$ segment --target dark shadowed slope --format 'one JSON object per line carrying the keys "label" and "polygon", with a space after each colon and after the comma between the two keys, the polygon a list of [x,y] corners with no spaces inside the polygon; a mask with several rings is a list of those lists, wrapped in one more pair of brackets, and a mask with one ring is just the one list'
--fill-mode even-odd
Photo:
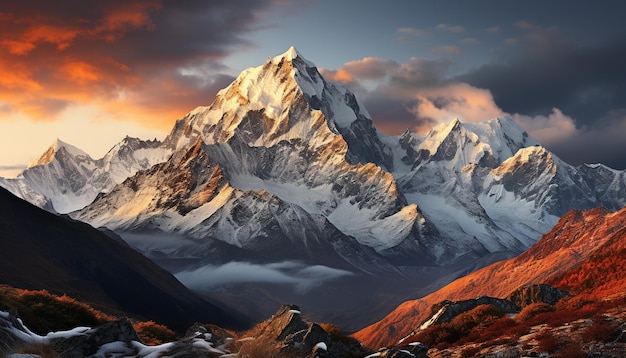
{"label": "dark shadowed slope", "polygon": [[65,293],[78,299],[157,321],[181,329],[196,321],[219,324],[228,327],[238,326],[236,320],[216,306],[200,298],[175,279],[172,275],[126,245],[112,239],[89,225],[60,217],[38,208],[14,196],[0,187],[0,282],[27,289],[45,289],[55,293]]}

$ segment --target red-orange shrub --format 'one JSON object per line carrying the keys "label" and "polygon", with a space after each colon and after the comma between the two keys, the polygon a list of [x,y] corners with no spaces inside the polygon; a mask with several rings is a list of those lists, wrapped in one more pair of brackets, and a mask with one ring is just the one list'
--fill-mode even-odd
{"label": "red-orange shrub", "polygon": [[145,322],[138,322],[132,325],[141,341],[146,345],[157,345],[176,340],[176,335],[174,331],[173,331],[166,326],[151,321]]}
{"label": "red-orange shrub", "polygon": [[553,353],[561,347],[562,343],[558,338],[554,336],[551,332],[546,331],[539,334],[535,337],[538,343],[538,347],[539,351],[549,353]]}
{"label": "red-orange shrub", "polygon": [[587,356],[586,352],[582,348],[580,345],[573,342],[568,342],[564,348],[552,355],[556,358],[586,358]]}
{"label": "red-orange shrub", "polygon": [[534,303],[523,308],[520,312],[514,319],[518,322],[525,322],[529,320],[539,314],[555,311],[555,306],[544,303]]}
{"label": "red-orange shrub", "polygon": [[603,342],[607,342],[611,341],[615,339],[619,336],[620,332],[620,326],[615,322],[604,319],[601,317],[597,317],[593,319],[593,324],[589,326],[583,331],[581,335],[582,339],[586,342],[592,341]]}

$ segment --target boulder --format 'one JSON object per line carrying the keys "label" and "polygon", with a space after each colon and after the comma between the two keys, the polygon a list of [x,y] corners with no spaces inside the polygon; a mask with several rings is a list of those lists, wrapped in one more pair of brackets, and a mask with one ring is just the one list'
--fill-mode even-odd
{"label": "boulder", "polygon": [[106,344],[116,342],[123,342],[130,347],[132,341],[140,341],[130,321],[126,318],[122,318],[115,321],[109,322],[94,328],[88,330],[82,334],[55,338],[50,339],[53,348],[60,356],[70,358],[80,358],[96,354],[101,347]]}
{"label": "boulder", "polygon": [[560,299],[570,295],[569,292],[556,288],[546,284],[536,284],[522,287],[516,290],[509,296],[509,300],[511,301],[521,309],[529,305],[536,303],[545,303],[553,305],[557,303]]}

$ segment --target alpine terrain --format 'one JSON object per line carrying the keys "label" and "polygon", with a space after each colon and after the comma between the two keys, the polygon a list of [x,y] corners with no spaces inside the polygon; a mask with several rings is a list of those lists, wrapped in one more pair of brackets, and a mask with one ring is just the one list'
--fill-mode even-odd
{"label": "alpine terrain", "polygon": [[[3,179],[0,184],[34,204],[118,233],[132,246],[166,268],[190,288],[218,297],[251,315],[262,316],[274,311],[277,302],[296,301],[309,310],[357,326],[379,317],[404,298],[421,296],[469,271],[530,248],[570,210],[602,206],[614,210],[626,205],[626,173],[597,164],[575,167],[565,163],[530,137],[512,118],[497,118],[481,123],[464,123],[455,119],[422,135],[408,131],[399,136],[386,136],[376,130],[366,109],[348,88],[326,81],[316,67],[293,48],[258,67],[247,69],[207,107],[198,107],[177,121],[169,135],[161,142],[126,138],[102,159],[94,160],[81,151],[59,141],[16,179]],[[260,308],[250,308],[251,296]],[[284,290],[284,284],[296,290]]]}
{"label": "alpine terrain", "polygon": [[[502,356],[532,356],[541,352],[559,353],[564,357],[593,356],[614,357],[623,356],[626,350],[622,332],[626,322],[624,307],[626,302],[624,268],[626,208],[613,212],[600,207],[586,211],[572,210],[561,218],[555,227],[527,251],[514,258],[496,263],[471,273],[420,299],[406,301],[382,320],[353,334],[362,342],[371,347],[407,344],[412,341],[420,341],[439,348],[428,351],[428,357],[451,356],[488,356],[497,352]],[[470,320],[480,314],[481,304],[484,315],[487,304],[500,313],[498,318],[482,316],[481,321],[471,325]],[[512,319],[502,313],[519,313]],[[572,347],[577,347],[577,354],[567,351]],[[554,342],[548,346],[548,337]]]}

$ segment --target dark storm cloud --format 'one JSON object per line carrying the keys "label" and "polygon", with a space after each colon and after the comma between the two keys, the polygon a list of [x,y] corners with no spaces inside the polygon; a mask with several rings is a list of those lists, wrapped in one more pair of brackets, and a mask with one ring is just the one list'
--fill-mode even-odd
{"label": "dark storm cloud", "polygon": [[[472,87],[465,83],[450,80],[450,73],[454,62],[445,58],[428,59],[414,57],[407,63],[399,64],[393,61],[374,58],[367,58],[347,63],[338,70],[322,70],[323,74],[331,80],[341,82],[354,91],[366,107],[377,127],[386,134],[399,134],[408,129],[424,132],[436,124],[448,121],[456,117],[468,122],[482,121],[496,116],[502,113],[496,105],[488,91]],[[372,80],[376,80],[376,84],[367,83]]]}
{"label": "dark storm cloud", "polygon": [[624,139],[624,133],[626,133],[626,111],[621,110],[619,111],[613,111],[603,119],[603,124],[595,126],[586,126],[560,141],[556,141],[549,146],[549,149],[555,153],[562,159],[571,164],[576,165],[587,163],[601,163],[615,169],[626,170],[626,142]]}
{"label": "dark storm cloud", "polygon": [[626,36],[614,38],[592,46],[576,45],[566,39],[547,34],[539,40],[530,38],[517,44],[520,48],[512,50],[515,56],[507,56],[497,63],[487,64],[478,69],[458,77],[457,79],[482,88],[489,88],[498,104],[507,111],[534,115],[548,112],[555,106],[565,113],[574,116],[578,126],[594,125],[608,115],[609,111],[626,107]]}

